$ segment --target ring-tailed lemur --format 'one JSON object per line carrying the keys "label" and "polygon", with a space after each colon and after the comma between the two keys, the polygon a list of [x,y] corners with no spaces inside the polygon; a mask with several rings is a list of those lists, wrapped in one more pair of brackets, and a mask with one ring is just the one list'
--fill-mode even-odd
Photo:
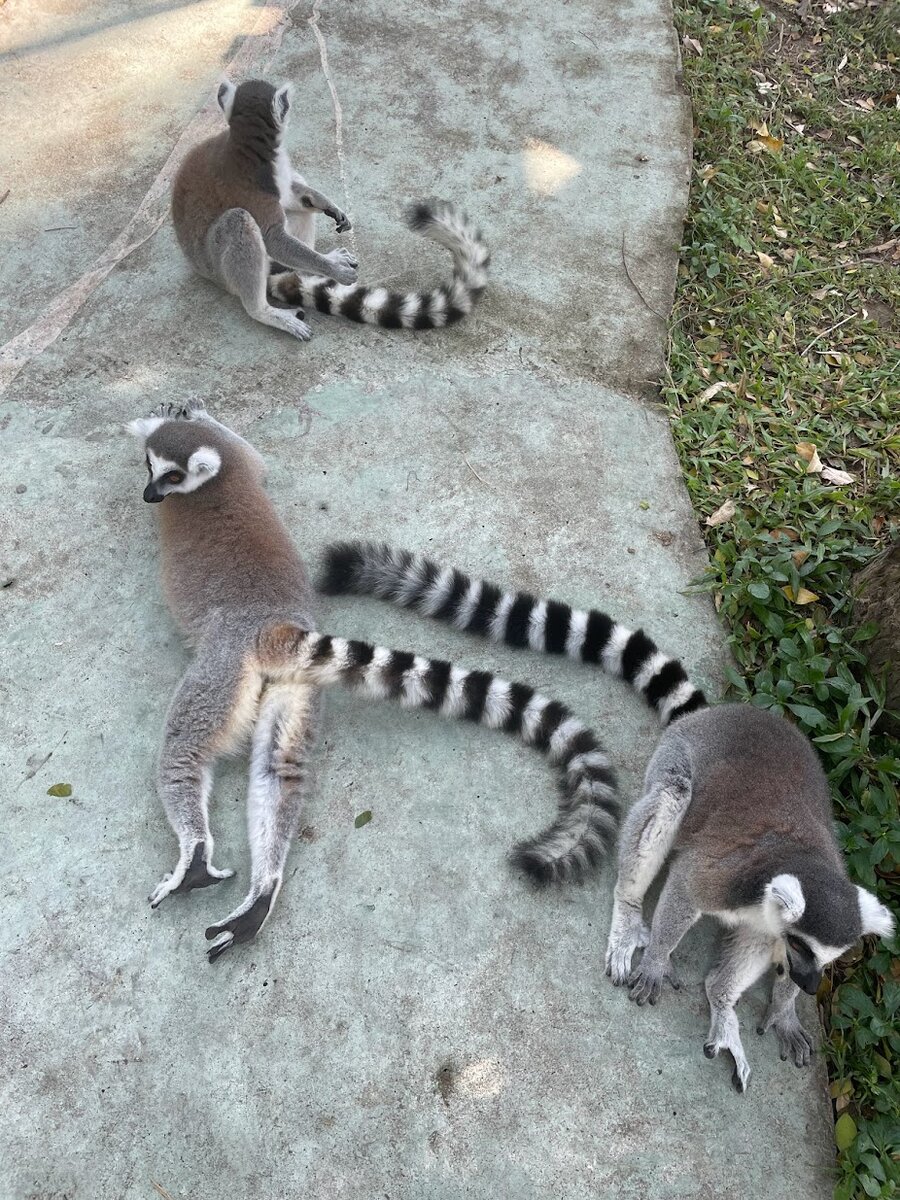
{"label": "ring-tailed lemur", "polygon": [[413,204],[406,215],[409,227],[450,250],[453,261],[453,279],[424,292],[401,293],[357,283],[357,260],[343,247],[321,255],[314,250],[316,212],[331,217],[339,234],[350,230],[350,220],[333,201],[311,187],[292,167],[282,141],[290,105],[290,89],[255,80],[236,85],[224,79],[216,95],[228,122],[228,130],[199,144],[186,157],[174,180],[172,200],[173,225],[183,252],[198,272],[238,296],[250,317],[306,341],[312,333],[301,309],[295,313],[276,306],[298,307],[303,304],[359,322],[420,330],[448,325],[468,314],[486,284],[490,255],[478,229],[449,203],[433,200]]}
{"label": "ring-tailed lemur", "polygon": [[[681,664],[661,653],[643,631],[631,632],[604,613],[577,611],[562,603],[505,591],[413,554],[370,542],[332,544],[327,550],[321,585],[323,592],[370,594],[511,646],[561,654],[595,665],[634,686],[667,726],[647,769],[643,795],[623,821],[613,915],[606,954],[606,971],[616,985],[628,984],[633,1001],[656,1003],[665,980],[679,986],[669,958],[688,929],[705,913],[718,918],[730,931],[721,963],[705,980],[712,1025],[703,1050],[710,1058],[727,1049],[734,1061],[733,1083],[743,1092],[751,1073],[740,1039],[735,1006],[742,993],[774,962],[776,969],[771,1005],[758,1031],[776,1030],[782,1058],[791,1057],[798,1066],[808,1063],[813,1044],[795,1013],[798,988],[815,994],[824,968],[864,935],[891,936],[894,916],[871,892],[850,882],[834,835],[828,783],[810,741],[782,717],[750,705],[707,706],[703,693],[691,683]],[[648,929],[642,912],[646,891],[668,859],[670,870]],[[531,850],[533,869],[552,878],[552,866],[542,872],[540,843]],[[631,965],[638,949],[645,951],[638,966]]]}
{"label": "ring-tailed lemur", "polygon": [[[250,736],[251,754],[248,819],[252,866],[251,888],[244,902],[224,920],[207,928],[211,961],[233,944],[253,937],[267,917],[280,887],[287,853],[299,819],[308,760],[316,731],[320,688],[340,684],[380,698],[510,733],[545,754],[561,773],[561,794],[557,821],[534,841],[554,847],[560,873],[576,878],[600,861],[614,839],[617,815],[614,775],[593,733],[562,704],[521,683],[509,683],[489,673],[315,632],[311,612],[311,591],[304,566],[264,489],[262,459],[248,443],[198,408],[183,409],[165,405],[150,416],[133,422],[128,429],[144,443],[149,479],[143,494],[145,502],[164,502],[160,520],[164,585],[171,611],[196,653],[174,697],[166,719],[159,778],[161,800],[179,841],[179,861],[149,897],[154,908],[169,894],[211,885],[233,874],[213,866],[208,807],[214,761]],[[513,859],[528,861],[532,841],[518,844]]]}

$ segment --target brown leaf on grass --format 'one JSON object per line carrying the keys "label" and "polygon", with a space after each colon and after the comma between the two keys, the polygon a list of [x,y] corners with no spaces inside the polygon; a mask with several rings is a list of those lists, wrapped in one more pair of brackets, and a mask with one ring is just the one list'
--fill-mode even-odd
{"label": "brown leaf on grass", "polygon": [[734,517],[736,510],[735,502],[729,498],[716,511],[706,518],[705,524],[710,527],[714,527],[725,523],[729,521]]}
{"label": "brown leaf on grass", "polygon": [[703,48],[701,43],[697,40],[685,34],[682,38],[682,44],[687,48],[691,49],[699,57],[703,57]]}
{"label": "brown leaf on grass", "polygon": [[758,250],[756,253],[761,266],[767,271],[774,267],[774,259],[769,255]]}
{"label": "brown leaf on grass", "polygon": [[800,442],[795,445],[795,450],[800,457],[807,462],[806,473],[810,474],[815,473],[820,473],[823,469],[823,465],[819,457],[816,445],[809,442]]}
{"label": "brown leaf on grass", "polygon": [[798,567],[802,565],[806,560],[809,557],[810,551],[805,549],[798,549],[792,552],[791,557],[794,565]]}
{"label": "brown leaf on grass", "polygon": [[821,470],[822,479],[827,482],[838,486],[851,484],[855,481],[855,477],[850,473],[827,466]]}
{"label": "brown leaf on grass", "polygon": [[784,536],[791,541],[797,541],[799,537],[798,531],[785,527],[776,527],[770,531],[771,536],[776,538],[780,536]]}

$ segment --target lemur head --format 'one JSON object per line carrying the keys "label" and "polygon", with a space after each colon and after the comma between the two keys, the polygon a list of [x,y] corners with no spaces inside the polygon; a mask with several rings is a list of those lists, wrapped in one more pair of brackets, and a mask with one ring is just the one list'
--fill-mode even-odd
{"label": "lemur head", "polygon": [[163,405],[149,416],[130,422],[128,431],[143,441],[149,479],[142,498],[149,503],[161,502],[167,495],[192,493],[218,477],[223,467],[223,460],[233,448],[232,441],[240,444],[240,440],[208,416],[202,408],[182,408],[172,405]]}
{"label": "lemur head", "polygon": [[816,994],[825,967],[849,949],[860,937],[871,934],[886,938],[893,934],[894,916],[871,892],[854,884],[831,865],[812,861],[804,865],[801,878],[791,873],[778,874],[766,885],[763,903],[768,925],[783,939],[790,978],[808,994]]}
{"label": "lemur head", "polygon": [[217,100],[233,132],[251,134],[255,130],[265,129],[279,138],[286,125],[290,105],[291,85],[284,85],[276,89],[272,84],[262,80],[250,80],[235,86],[228,78],[223,78],[217,90]]}

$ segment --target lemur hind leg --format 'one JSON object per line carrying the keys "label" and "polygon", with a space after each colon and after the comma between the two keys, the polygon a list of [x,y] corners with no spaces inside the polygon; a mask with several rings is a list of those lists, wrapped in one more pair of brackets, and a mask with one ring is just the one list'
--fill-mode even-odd
{"label": "lemur hind leg", "polygon": [[798,1068],[808,1065],[815,1052],[812,1039],[801,1023],[795,1009],[799,989],[782,966],[774,979],[770,1004],[757,1032],[762,1035],[773,1027],[778,1040],[781,1060],[786,1061],[790,1057]]}
{"label": "lemur hind leg", "polygon": [[680,988],[680,982],[669,958],[685,934],[701,915],[690,895],[686,886],[689,872],[685,865],[676,861],[672,867],[656,906],[651,925],[650,938],[639,965],[634,969],[629,978],[629,997],[640,1006],[647,1002],[655,1006],[665,980],[675,989]]}
{"label": "lemur hind leg", "polygon": [[745,927],[737,930],[728,938],[721,962],[707,977],[705,988],[710,1007],[711,1024],[704,1050],[705,1057],[714,1058],[724,1049],[729,1052],[734,1062],[732,1082],[737,1091],[742,1093],[746,1090],[751,1071],[743,1049],[735,1006],[743,992],[755,982],[772,962],[774,940]]}
{"label": "lemur hind leg", "polygon": [[269,257],[259,228],[252,216],[245,209],[228,209],[212,226],[207,236],[207,248],[217,277],[228,291],[239,298],[245,310],[254,320],[288,333],[300,340],[309,340],[312,330],[299,315],[274,307],[268,302],[267,289],[269,274]]}
{"label": "lemur hind leg", "polygon": [[218,665],[221,660],[199,654],[197,662],[205,662],[202,668],[195,664],[187,671],[174,696],[167,715],[159,768],[159,793],[167,816],[179,842],[179,859],[173,872],[165,876],[148,898],[155,909],[168,895],[209,886],[232,876],[234,871],[214,868],[212,862],[214,841],[209,827],[208,804],[216,758],[227,751],[252,719],[260,684],[256,676],[244,674],[238,666],[231,669]]}
{"label": "lemur hind leg", "polygon": [[650,932],[643,918],[643,902],[646,892],[668,856],[691,798],[690,762],[680,742],[673,739],[661,742],[647,770],[644,795],[633,807],[624,821],[620,837],[618,856],[619,871],[615,888],[613,912],[605,959],[606,973],[617,987],[629,981],[633,956],[637,950],[646,947],[650,940]]}
{"label": "lemur hind leg", "polygon": [[286,858],[300,818],[301,806],[306,794],[309,760],[318,728],[319,694],[317,689],[299,685],[281,686],[269,685],[264,694],[252,741],[247,813],[252,865],[250,889],[245,899],[229,916],[207,928],[206,939],[213,942],[208,951],[209,961],[213,961],[233,945],[251,940],[269,916],[281,886]]}

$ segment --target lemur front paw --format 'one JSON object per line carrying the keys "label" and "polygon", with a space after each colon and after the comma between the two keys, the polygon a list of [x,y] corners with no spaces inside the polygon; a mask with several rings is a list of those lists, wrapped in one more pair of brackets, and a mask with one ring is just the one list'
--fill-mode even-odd
{"label": "lemur front paw", "polygon": [[234,945],[252,940],[268,917],[280,888],[280,880],[270,884],[264,890],[253,888],[241,905],[227,918],[208,927],[205,932],[206,939],[215,943],[207,949],[208,961],[213,962]]}
{"label": "lemur front paw", "polygon": [[358,259],[345,248],[340,247],[331,251],[324,256],[329,265],[329,276],[340,284],[351,284],[356,282],[358,278]]}
{"label": "lemur front paw", "polygon": [[334,209],[326,209],[326,214],[335,222],[335,233],[344,233],[350,231],[352,227],[348,216],[340,210]]}
{"label": "lemur front paw", "polygon": [[631,973],[628,980],[629,992],[629,999],[642,1006],[646,1003],[655,1005],[660,995],[664,982],[668,981],[674,990],[680,989],[681,982],[670,962],[661,964],[645,955],[641,962]]}
{"label": "lemur front paw", "polygon": [[617,899],[614,904],[613,914],[605,960],[605,970],[615,986],[621,986],[629,981],[632,960],[636,951],[647,946],[650,939],[650,931],[643,919],[640,909],[621,904]]}
{"label": "lemur front paw", "polygon": [[781,1061],[786,1061],[790,1058],[798,1068],[807,1066],[815,1052],[814,1044],[810,1036],[800,1022],[796,1012],[792,1011],[769,1017],[757,1028],[757,1033],[763,1035],[770,1028],[774,1029],[778,1041]]}
{"label": "lemur front paw", "polygon": [[151,907],[155,908],[170,894],[189,891],[214,885],[233,876],[235,871],[228,869],[218,869],[211,866],[212,845],[207,849],[205,842],[199,842],[182,851],[175,869],[171,874],[167,874],[148,897]]}

